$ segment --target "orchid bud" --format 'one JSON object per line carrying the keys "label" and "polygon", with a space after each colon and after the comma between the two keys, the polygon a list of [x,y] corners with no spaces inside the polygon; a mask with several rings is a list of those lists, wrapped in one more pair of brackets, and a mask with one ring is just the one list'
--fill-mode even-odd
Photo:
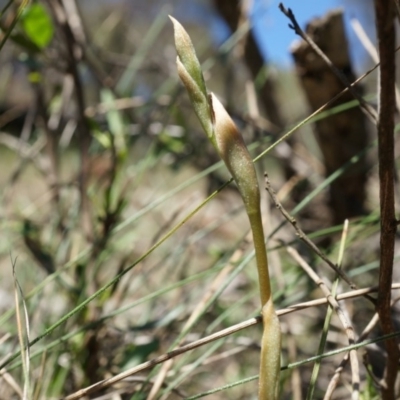
{"label": "orchid bud", "polygon": [[186,31],[178,21],[170,17],[174,25],[174,29],[175,43],[178,55],[177,60],[177,65],[178,73],[188,92],[195,111],[207,135],[219,153],[236,182],[240,192],[244,200],[247,211],[251,202],[254,208],[255,202],[259,203],[259,192],[256,174],[252,161],[241,135],[226,110],[214,94],[208,95],[203,76],[201,66],[190,38]]}
{"label": "orchid bud", "polygon": [[177,60],[177,67],[179,76],[187,90],[195,111],[207,135],[215,146],[215,140],[213,134],[211,111],[210,104],[200,63],[196,55],[193,45],[189,36],[186,31],[177,20],[170,16],[171,19],[174,25],[174,30],[175,44],[178,55]]}
{"label": "orchid bud", "polygon": [[217,97],[211,92],[210,101],[212,111],[214,134],[217,151],[235,180],[246,207],[247,214],[252,213],[259,208],[260,197],[257,177],[253,162],[242,137],[235,124]]}

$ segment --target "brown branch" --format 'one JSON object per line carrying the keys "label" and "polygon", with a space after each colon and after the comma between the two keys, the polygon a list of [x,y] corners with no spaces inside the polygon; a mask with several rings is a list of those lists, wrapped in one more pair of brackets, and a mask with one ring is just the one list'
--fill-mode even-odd
{"label": "brown branch", "polygon": [[[392,281],[394,250],[395,239],[397,224],[396,226],[394,199],[394,118],[396,101],[395,96],[395,38],[394,15],[394,5],[392,0],[375,0],[376,24],[380,61],[381,65],[379,79],[380,85],[379,89],[378,132],[378,150],[381,222],[380,255],[379,287],[377,307],[383,334],[388,334],[395,332],[390,311],[391,293],[389,289]],[[397,375],[399,359],[399,351],[396,339],[393,338],[385,342],[387,354],[387,360],[384,377],[385,384],[381,385],[382,400],[392,400],[396,399],[394,386]]]}

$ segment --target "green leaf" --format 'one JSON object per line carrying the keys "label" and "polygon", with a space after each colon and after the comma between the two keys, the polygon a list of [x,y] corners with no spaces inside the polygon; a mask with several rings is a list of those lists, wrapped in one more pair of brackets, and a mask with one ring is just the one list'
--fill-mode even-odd
{"label": "green leaf", "polygon": [[54,27],[51,19],[46,9],[40,4],[32,4],[31,6],[27,7],[22,16],[21,24],[24,31],[28,38],[40,48],[46,47],[51,41],[53,37],[54,31]]}

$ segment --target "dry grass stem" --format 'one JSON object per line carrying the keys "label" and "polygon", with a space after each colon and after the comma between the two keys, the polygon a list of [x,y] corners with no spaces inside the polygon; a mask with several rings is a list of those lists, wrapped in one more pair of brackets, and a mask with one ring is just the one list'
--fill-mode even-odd
{"label": "dry grass stem", "polygon": [[[326,392],[324,396],[324,400],[330,400],[339,382],[340,376],[343,371],[349,360],[349,352],[343,358],[343,359],[338,367],[335,371],[335,373],[331,379],[327,388]],[[372,330],[379,322],[379,317],[378,313],[375,313],[369,322],[360,335],[356,343],[360,343],[366,339],[370,334]],[[398,297],[392,301],[391,306],[393,307],[399,300],[400,302],[400,297]],[[377,381],[377,386],[380,386],[380,382]],[[369,373],[369,369],[367,366],[366,369]],[[377,377],[372,377],[375,379]]]}
{"label": "dry grass stem", "polygon": [[[31,371],[30,362],[29,329],[29,320],[28,313],[21,287],[16,276],[15,267],[15,261],[13,261],[12,266],[13,270],[14,288],[14,293],[16,308],[16,319],[19,343],[20,347],[21,357],[24,375],[24,384],[22,400],[26,400],[30,399],[31,395],[30,390],[30,369]],[[23,320],[22,318],[20,308],[20,297],[23,311]]]}
{"label": "dry grass stem", "polygon": [[[222,338],[256,325],[262,322],[262,317],[255,317],[247,320],[193,342],[171,351],[139,365],[113,377],[105,380],[100,381],[95,384],[71,394],[65,397],[64,400],[76,400],[111,386],[120,381],[130,376],[147,369],[151,368],[172,358]],[[277,315],[280,316],[308,308],[327,304],[329,300],[325,297],[320,299],[299,303],[277,311]],[[359,289],[337,295],[335,300],[344,300],[362,297],[368,294],[377,293],[378,287],[367,288]],[[400,289],[400,283],[394,283],[391,290],[396,290]]]}
{"label": "dry grass stem", "polygon": [[[225,281],[225,279],[232,270],[235,262],[239,261],[243,254],[243,250],[240,248],[235,251],[226,265],[218,274],[208,289],[204,294],[202,298],[192,312],[189,318],[181,330],[181,331],[187,334],[200,315],[201,316],[208,306],[211,299]],[[150,393],[146,400],[150,400],[154,399],[162,385],[167,375],[173,364],[173,358],[164,363],[157,377]],[[179,347],[184,341],[186,334],[184,334],[175,345],[175,347]],[[250,233],[244,241],[248,242],[250,238]]]}
{"label": "dry grass stem", "polygon": [[[330,290],[325,283],[297,251],[297,250],[290,246],[287,246],[287,251],[299,264],[301,267],[314,282],[317,286],[318,285],[326,297],[327,301],[339,317],[339,319],[343,326],[346,336],[347,336],[349,345],[353,345],[356,342],[354,330],[346,314],[342,309],[338,302],[332,294]],[[350,356],[352,375],[352,400],[357,400],[359,396],[360,376],[358,359],[356,350],[350,351]]]}

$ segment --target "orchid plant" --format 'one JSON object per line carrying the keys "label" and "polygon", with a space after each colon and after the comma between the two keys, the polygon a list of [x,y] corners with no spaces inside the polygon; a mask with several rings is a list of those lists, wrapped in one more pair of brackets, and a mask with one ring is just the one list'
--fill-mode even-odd
{"label": "orchid plant", "polygon": [[260,192],[256,173],[253,162],[241,135],[233,121],[222,104],[213,93],[208,94],[200,64],[189,35],[178,21],[171,17],[174,26],[175,42],[177,53],[177,67],[179,76],[187,90],[196,114],[204,130],[234,179],[243,200],[250,223],[253,236],[257,266],[262,307],[263,330],[260,359],[259,400],[274,400],[278,398],[281,344],[281,334],[279,321],[274,308],[271,289],[260,204]]}

